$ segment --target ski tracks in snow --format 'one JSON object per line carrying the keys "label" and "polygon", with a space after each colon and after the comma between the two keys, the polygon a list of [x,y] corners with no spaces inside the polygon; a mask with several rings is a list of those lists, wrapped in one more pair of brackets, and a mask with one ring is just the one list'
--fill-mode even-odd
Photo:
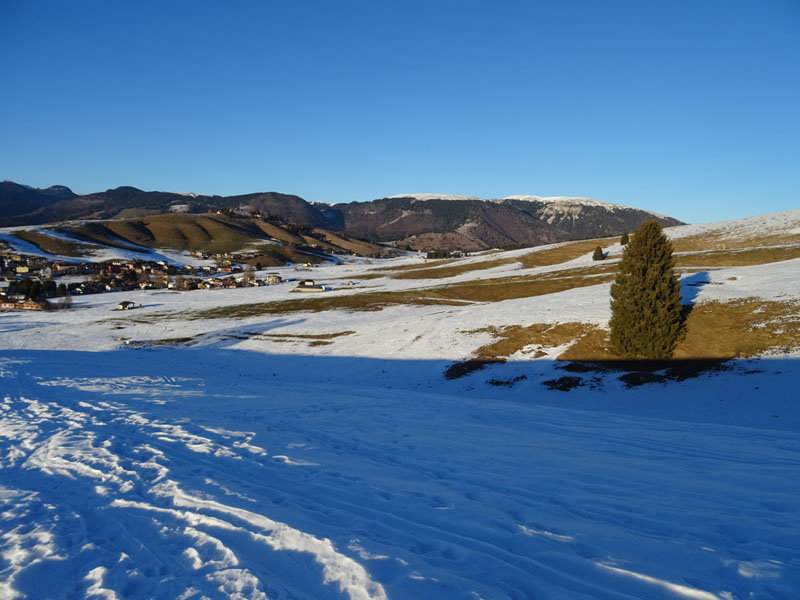
{"label": "ski tracks in snow", "polygon": [[[86,401],[72,391],[102,392],[101,398],[114,394],[154,393],[192,395],[166,380],[58,380],[37,382],[61,390],[58,402],[38,400],[37,385],[25,385],[12,364],[3,364],[2,383],[18,392],[2,398],[0,430],[0,597],[183,598],[269,599],[295,594],[301,597],[323,597],[335,591],[354,600],[385,599],[384,591],[355,560],[338,552],[329,540],[316,537],[259,513],[256,506],[250,511],[210,498],[211,482],[227,498],[254,501],[217,483],[218,469],[232,468],[231,461],[292,464],[288,456],[273,457],[252,442],[252,433],[164,422],[114,401]],[[195,479],[198,485],[194,492],[185,485]],[[66,578],[41,576],[55,571]]]}
{"label": "ski tracks in snow", "polygon": [[[168,352],[144,352],[133,355],[139,363],[126,369],[118,357],[78,367],[55,355],[49,372],[42,362],[0,361],[0,598],[332,599],[605,598],[787,599],[800,582],[796,551],[800,456],[796,434],[537,407],[526,404],[367,388],[295,382],[278,385],[271,376],[229,379],[211,372],[230,373],[237,364],[200,351],[170,370],[186,377],[155,377]],[[124,377],[98,376],[118,370]]]}

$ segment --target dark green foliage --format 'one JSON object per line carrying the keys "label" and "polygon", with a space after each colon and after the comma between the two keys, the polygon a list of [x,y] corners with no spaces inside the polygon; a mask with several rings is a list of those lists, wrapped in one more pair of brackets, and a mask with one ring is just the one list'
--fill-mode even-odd
{"label": "dark green foliage", "polygon": [[602,248],[599,246],[597,246],[594,251],[592,256],[593,260],[597,261],[602,260],[605,258]]}
{"label": "dark green foliage", "polygon": [[611,287],[611,306],[610,337],[612,349],[621,356],[651,359],[662,359],[671,358],[682,331],[680,285],[673,268],[672,246],[658,222],[648,220],[635,232],[629,244],[625,247],[615,280]]}
{"label": "dark green foliage", "polygon": [[629,242],[629,236],[627,232],[624,232],[622,235],[620,240],[620,244],[624,246],[628,244]]}

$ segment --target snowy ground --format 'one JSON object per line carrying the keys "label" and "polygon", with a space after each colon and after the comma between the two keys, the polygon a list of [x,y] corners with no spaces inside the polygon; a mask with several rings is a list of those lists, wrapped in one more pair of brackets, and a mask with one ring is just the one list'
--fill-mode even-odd
{"label": "snowy ground", "polygon": [[[800,369],[797,353],[732,363],[728,369],[692,379],[627,388],[615,373],[595,374],[589,385],[567,392],[549,389],[541,383],[567,374],[555,361],[516,359],[452,382],[442,377],[446,367],[491,340],[487,334],[466,333],[486,326],[579,320],[604,325],[608,318],[608,284],[520,300],[459,306],[396,306],[373,312],[308,312],[235,319],[196,319],[190,310],[293,298],[291,283],[261,288],[186,292],[149,291],[80,297],[69,312],[0,313],[0,598],[352,598],[430,599],[453,598],[689,598],[702,599],[797,598],[800,587],[800,418],[796,400]],[[701,285],[686,288],[688,302],[751,297],[798,300],[798,260],[769,265],[708,270]],[[358,285],[329,294],[411,290],[445,280],[357,279],[377,263],[314,268],[312,278],[336,286],[351,277]],[[512,265],[446,280],[502,276]],[[181,336],[195,339],[192,347],[148,343]],[[111,311],[124,298],[144,305],[133,312]],[[303,336],[344,333],[319,346]],[[422,262],[408,256],[388,264]]]}

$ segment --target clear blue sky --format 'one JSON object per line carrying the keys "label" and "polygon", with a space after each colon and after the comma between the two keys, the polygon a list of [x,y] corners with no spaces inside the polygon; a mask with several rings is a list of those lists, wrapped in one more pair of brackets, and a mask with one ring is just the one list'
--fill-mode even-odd
{"label": "clear blue sky", "polygon": [[519,194],[586,196],[666,213],[695,223],[800,207],[800,0],[711,0],[393,1],[157,2],[0,0],[0,178],[41,187],[62,183],[82,194],[118,186],[227,195],[257,191],[295,193],[311,201],[363,201],[403,192],[436,192],[492,197]]}

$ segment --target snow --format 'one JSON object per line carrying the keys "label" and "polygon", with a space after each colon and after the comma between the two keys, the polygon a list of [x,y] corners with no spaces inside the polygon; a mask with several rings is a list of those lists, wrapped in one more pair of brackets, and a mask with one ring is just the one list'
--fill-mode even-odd
{"label": "snow", "polygon": [[564,196],[548,197],[543,197],[532,195],[513,195],[502,198],[502,200],[517,200],[535,202],[540,202],[548,204],[578,205],[585,206],[594,206],[612,209],[621,208],[630,208],[622,205],[614,204],[589,198]]}
{"label": "snow", "polygon": [[[47,313],[0,313],[0,598],[348,598],[352,599],[595,598],[792,599],[800,587],[800,414],[794,392],[800,382],[800,352],[730,363],[727,369],[687,380],[628,387],[613,372],[590,374],[591,384],[566,392],[546,388],[542,382],[569,374],[551,357],[532,360],[522,351],[507,362],[450,382],[442,376],[447,366],[493,340],[488,333],[469,333],[483,327],[580,321],[605,325],[609,319],[608,284],[498,303],[387,307],[379,311],[315,311],[200,320],[197,310],[293,298],[290,284],[254,288],[185,292],[145,291],[77,297],[72,310]],[[509,263],[444,279],[358,279],[385,265],[425,265],[417,256],[312,269],[314,280],[336,288],[325,295],[418,290],[459,281],[537,274],[593,264],[589,256],[555,266],[524,269],[514,260],[534,249],[466,257],[458,265],[509,258]],[[800,300],[799,259],[765,265],[721,268],[686,277],[686,303],[753,297],[790,301]],[[799,227],[790,213],[730,225],[730,231],[772,231]],[[126,314],[111,311],[121,299],[144,305]],[[322,346],[302,337],[346,332]],[[170,338],[193,338],[192,346],[148,344]],[[285,277],[308,275],[289,266],[273,270]],[[517,382],[511,387],[491,385],[493,379]]]}
{"label": "snow", "polygon": [[[604,208],[608,210],[632,209],[628,206],[615,204],[589,198],[564,196],[546,197],[531,195],[513,195],[498,199],[488,199],[469,196],[429,193],[412,193],[389,196],[390,199],[405,198],[410,198],[416,201],[442,200],[459,201],[467,200],[499,203],[510,200],[518,200],[532,202],[538,202],[550,205],[548,208],[552,211],[576,210],[587,206]],[[660,218],[669,218],[664,215],[650,211],[644,211]]]}
{"label": "snow", "polygon": [[664,229],[671,239],[678,239],[689,236],[713,234],[735,238],[746,238],[751,236],[794,235],[800,234],[800,208],[786,211],[761,215],[733,220],[680,226]]}
{"label": "snow", "polygon": [[458,195],[454,195],[430,193],[414,193],[412,194],[399,194],[387,197],[390,199],[405,198],[411,198],[418,201],[439,200],[483,200],[477,197]]}
{"label": "snow", "polygon": [[197,266],[210,266],[215,264],[213,260],[196,258],[188,251],[165,249],[154,250],[144,246],[137,245],[126,240],[119,239],[120,243],[139,250],[128,250],[91,242],[45,228],[35,228],[36,232],[57,238],[75,242],[89,248],[85,257],[72,257],[50,254],[31,243],[17,238],[12,235],[15,230],[24,230],[24,227],[0,228],[0,239],[4,242],[14,251],[35,256],[40,256],[63,262],[84,262],[88,260],[99,262],[114,260],[125,260],[164,261],[171,265],[180,266],[186,264],[191,264]]}

